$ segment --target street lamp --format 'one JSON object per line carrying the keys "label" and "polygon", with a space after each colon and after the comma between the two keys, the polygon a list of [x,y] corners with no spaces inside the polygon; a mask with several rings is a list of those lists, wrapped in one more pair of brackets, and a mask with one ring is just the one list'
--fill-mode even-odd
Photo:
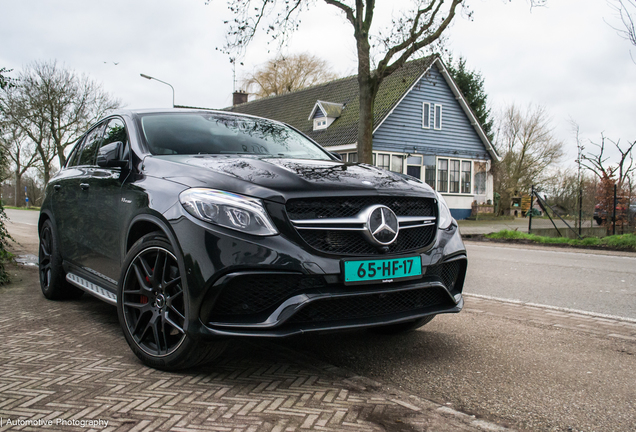
{"label": "street lamp", "polygon": [[172,90],[172,96],[173,96],[172,101],[173,109],[175,105],[174,101],[175,99],[175,93],[174,89],[172,85],[166,82],[142,73],[141,72],[140,76],[149,80],[155,80],[164,84],[168,85]]}

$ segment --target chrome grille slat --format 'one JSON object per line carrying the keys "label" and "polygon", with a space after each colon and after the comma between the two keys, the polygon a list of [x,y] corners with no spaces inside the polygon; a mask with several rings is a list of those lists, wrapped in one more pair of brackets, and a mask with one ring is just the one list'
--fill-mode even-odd
{"label": "chrome grille slat", "polygon": [[436,224],[436,204],[433,198],[371,196],[369,197],[336,197],[325,199],[297,199],[288,201],[286,208],[291,223],[303,240],[313,248],[322,252],[341,255],[373,255],[387,252],[386,249],[380,251],[379,246],[371,243],[365,238],[368,209],[372,206],[383,205],[391,209],[396,215],[400,231],[397,240],[388,246],[388,253],[397,253],[424,248],[434,240]]}

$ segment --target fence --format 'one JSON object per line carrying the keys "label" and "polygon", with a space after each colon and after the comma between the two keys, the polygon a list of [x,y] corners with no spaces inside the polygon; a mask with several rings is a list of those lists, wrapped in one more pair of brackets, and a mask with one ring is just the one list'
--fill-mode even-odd
{"label": "fence", "polygon": [[529,231],[538,235],[575,238],[582,237],[602,237],[607,235],[632,233],[636,232],[636,196],[632,196],[631,193],[620,193],[618,188],[612,188],[605,192],[598,187],[582,189],[568,200],[558,195],[550,196],[544,193],[536,191],[533,186],[532,194],[532,211],[528,210],[526,213],[532,221],[529,220]]}

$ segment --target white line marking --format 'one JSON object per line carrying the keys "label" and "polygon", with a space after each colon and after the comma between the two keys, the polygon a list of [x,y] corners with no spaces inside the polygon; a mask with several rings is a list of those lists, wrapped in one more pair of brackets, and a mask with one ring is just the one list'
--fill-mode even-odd
{"label": "white line marking", "polygon": [[632,323],[636,323],[636,319],[625,317],[592,312],[574,309],[527,302],[521,300],[500,298],[491,296],[467,293],[463,293],[464,296],[473,297],[489,300],[497,301],[505,303],[515,304],[527,306],[536,307],[552,310],[570,313],[574,313],[587,316],[601,318],[610,319]]}
{"label": "white line marking", "polygon": [[24,222],[19,222],[11,220],[8,220],[12,223],[17,224],[21,224],[33,226],[37,226],[37,224]]}
{"label": "white line marking", "polygon": [[[632,259],[633,261],[636,257],[620,255],[614,255],[598,254],[583,252],[584,251],[588,251],[591,249],[584,249],[580,252],[558,251],[543,249],[528,248],[518,247],[511,247],[510,249],[516,249],[526,251],[546,253],[576,255],[581,255],[581,254],[592,257],[615,258]],[[498,249],[502,248],[497,246],[483,245],[478,245],[474,243],[470,243],[470,247]],[[628,251],[623,251],[628,253],[632,253],[634,252]],[[543,246],[542,244],[537,246]],[[545,247],[549,247],[547,244]]]}

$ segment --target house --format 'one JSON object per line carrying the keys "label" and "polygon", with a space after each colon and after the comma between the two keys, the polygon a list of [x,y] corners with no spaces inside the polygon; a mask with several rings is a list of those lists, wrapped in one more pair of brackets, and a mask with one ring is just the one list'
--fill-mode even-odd
{"label": "house", "polygon": [[[443,195],[456,219],[463,219],[470,216],[473,202],[481,204],[493,199],[493,184],[490,169],[492,161],[499,159],[497,154],[442,61],[436,55],[409,62],[384,80],[379,89],[374,106],[373,149],[373,164],[384,169],[411,175],[427,183]],[[357,162],[357,131],[359,108],[357,76],[351,76],[279,96],[275,96],[237,104],[226,109],[230,111],[260,116],[284,122],[295,127],[332,152],[340,154],[345,161]],[[246,101],[246,94],[241,92],[235,95],[235,103]]]}

